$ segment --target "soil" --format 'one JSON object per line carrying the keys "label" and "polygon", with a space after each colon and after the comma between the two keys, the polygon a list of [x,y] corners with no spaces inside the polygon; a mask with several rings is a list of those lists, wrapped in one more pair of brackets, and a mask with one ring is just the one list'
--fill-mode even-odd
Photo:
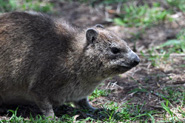
{"label": "soil", "polygon": [[[142,110],[157,110],[162,111],[161,102],[164,100],[162,94],[169,95],[163,90],[168,87],[171,88],[176,89],[180,92],[184,92],[185,86],[185,68],[179,65],[185,65],[185,54],[172,54],[166,62],[165,64],[161,61],[157,61],[158,63],[156,67],[152,66],[152,62],[146,57],[140,54],[141,50],[147,57],[147,50],[159,45],[167,41],[167,40],[176,38],[176,34],[183,28],[185,27],[185,16],[179,12],[173,15],[178,17],[176,21],[170,22],[164,22],[155,26],[151,28],[146,28],[143,33],[142,28],[117,26],[109,21],[111,18],[116,16],[116,8],[115,6],[110,9],[103,6],[96,6],[92,7],[86,4],[81,4],[77,2],[62,2],[54,1],[56,13],[51,16],[63,19],[75,26],[81,28],[90,26],[94,26],[96,24],[103,24],[107,28],[115,32],[131,46],[141,58],[141,62],[138,66],[124,74],[105,80],[105,84],[99,87],[101,89],[108,90],[112,91],[108,95],[104,97],[100,97],[91,101],[92,105],[96,107],[101,107],[105,102],[110,101],[115,101],[120,105],[125,103],[132,104],[141,104],[146,103]],[[72,107],[65,105],[67,106],[60,107],[60,109],[56,109],[56,115],[61,116],[64,114],[69,114],[71,117],[76,115],[80,118],[84,118],[89,116],[94,118],[98,118],[97,117],[81,111]],[[28,118],[31,112],[32,116],[35,116],[40,113],[38,108],[30,106],[19,106],[18,115]],[[11,109],[15,110],[17,106],[7,107],[6,106],[0,109],[0,119],[7,119],[11,116],[11,112],[7,109]],[[135,35],[139,35],[139,37],[135,39]],[[179,105],[178,102],[173,105]],[[167,7],[164,3],[163,6]],[[76,111],[74,114],[74,109]],[[136,42],[136,45],[133,43]]]}

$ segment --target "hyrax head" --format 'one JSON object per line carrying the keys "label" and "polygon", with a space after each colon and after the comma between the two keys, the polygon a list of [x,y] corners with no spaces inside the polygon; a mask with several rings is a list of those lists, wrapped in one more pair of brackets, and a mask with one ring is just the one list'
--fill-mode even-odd
{"label": "hyrax head", "polygon": [[[134,67],[139,64],[140,60],[137,54],[136,54],[130,49],[125,41],[121,39],[112,32],[108,30],[106,30],[103,26],[98,24],[98,25],[95,26],[91,28],[87,29],[86,34],[86,40],[87,42],[85,50],[86,54],[91,57],[95,57],[96,61],[95,64],[98,64],[98,67],[101,72],[102,70],[102,76],[105,77],[112,76],[118,74],[123,73]],[[93,56],[90,55],[93,54]]]}

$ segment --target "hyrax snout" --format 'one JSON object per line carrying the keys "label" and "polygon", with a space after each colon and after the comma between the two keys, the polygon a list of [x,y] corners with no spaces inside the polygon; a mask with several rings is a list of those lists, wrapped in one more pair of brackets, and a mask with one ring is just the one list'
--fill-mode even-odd
{"label": "hyrax snout", "polygon": [[53,108],[61,105],[67,102],[73,102],[77,107],[86,109],[95,110],[88,102],[87,96],[92,93],[95,88],[99,85],[101,81],[108,77],[123,73],[137,65],[140,61],[138,56],[130,49],[126,43],[112,32],[105,29],[101,24],[84,30],[76,29],[64,22],[62,22],[39,13],[27,12],[12,12],[0,16],[0,100],[1,104],[36,104],[45,116],[54,116]]}

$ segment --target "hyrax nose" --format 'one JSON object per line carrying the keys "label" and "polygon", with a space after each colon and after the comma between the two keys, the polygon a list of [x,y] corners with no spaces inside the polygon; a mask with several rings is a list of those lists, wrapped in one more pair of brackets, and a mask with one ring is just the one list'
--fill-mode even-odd
{"label": "hyrax nose", "polygon": [[140,60],[140,58],[136,55],[135,54],[133,61],[132,60],[132,65],[135,66],[139,64]]}

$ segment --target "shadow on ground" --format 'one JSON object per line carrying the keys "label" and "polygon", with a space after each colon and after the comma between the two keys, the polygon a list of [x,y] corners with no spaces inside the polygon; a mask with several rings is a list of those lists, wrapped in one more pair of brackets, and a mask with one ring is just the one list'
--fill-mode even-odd
{"label": "shadow on ground", "polygon": [[[115,119],[119,119],[119,115],[117,114],[120,112],[115,112],[112,110],[108,110],[104,109],[98,110],[94,112],[89,111],[85,110],[80,110],[67,105],[63,105],[58,108],[55,108],[54,111],[56,115],[58,118],[62,118],[64,116],[74,117],[75,119],[76,120],[85,119],[89,117],[95,120],[102,120],[109,117],[110,114],[114,114]],[[42,114],[37,106],[29,105],[18,105],[10,106],[4,105],[0,107],[0,115],[2,120],[3,118],[1,117],[6,117],[8,119],[14,114],[16,114],[17,117],[21,117],[20,116],[26,119],[30,119],[30,117],[35,118],[40,115],[41,117],[42,115]],[[60,120],[66,120],[64,119],[66,118],[62,119]]]}

